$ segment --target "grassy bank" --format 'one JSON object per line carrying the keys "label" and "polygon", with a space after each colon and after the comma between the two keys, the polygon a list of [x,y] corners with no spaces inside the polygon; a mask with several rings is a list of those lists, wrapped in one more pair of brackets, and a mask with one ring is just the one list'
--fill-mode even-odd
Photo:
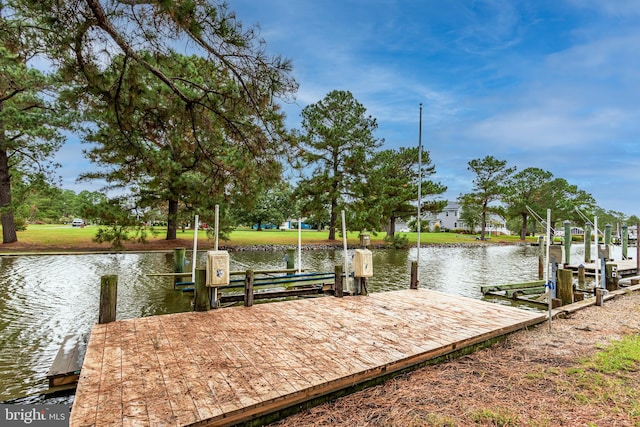
{"label": "grassy bank", "polygon": [[[18,232],[18,243],[0,246],[0,252],[50,251],[65,250],[109,250],[110,244],[98,244],[93,242],[98,226],[74,227],[67,225],[29,225],[27,230]],[[277,245],[294,246],[298,244],[298,230],[262,230],[238,229],[231,233],[227,241],[220,240],[220,246],[250,246]],[[165,240],[166,228],[155,228],[147,237],[148,243],[144,245],[132,243],[125,244],[127,250],[162,249],[183,246],[190,247],[193,243],[193,230],[177,231],[177,241],[169,241]],[[478,242],[477,236],[445,232],[438,233],[421,233],[421,244],[472,244]],[[302,230],[302,245],[342,245],[342,236],[335,241],[328,241],[328,231]],[[199,248],[210,248],[213,244],[213,238],[207,235],[206,230],[201,230],[198,235]],[[489,242],[502,243],[516,243],[520,241],[517,236],[490,236]],[[370,234],[371,245],[383,245],[387,233],[378,233],[377,235]],[[358,245],[360,232],[349,232],[347,238],[349,246]],[[417,244],[417,233],[395,233],[407,237],[410,245]]]}

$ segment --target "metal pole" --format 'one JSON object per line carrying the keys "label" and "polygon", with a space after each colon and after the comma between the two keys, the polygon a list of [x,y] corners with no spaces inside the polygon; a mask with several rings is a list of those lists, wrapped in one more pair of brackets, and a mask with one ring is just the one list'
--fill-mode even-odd
{"label": "metal pole", "polygon": [[546,277],[545,281],[547,285],[548,299],[548,324],[549,332],[551,332],[552,322],[552,304],[553,294],[550,285],[550,258],[549,260],[550,252],[551,230],[550,223],[551,225],[551,210],[547,208],[547,216],[546,239]]}
{"label": "metal pole", "polygon": [[215,206],[215,220],[214,227],[215,241],[214,248],[217,252],[219,246],[218,244],[219,224],[219,206],[217,203]]}
{"label": "metal pole", "polygon": [[597,220],[598,220],[597,216],[594,216],[595,241],[595,277],[595,283],[594,288],[597,288],[599,285],[599,270],[598,272],[600,256],[599,245],[599,235],[598,224]]}
{"label": "metal pole", "polygon": [[199,229],[199,215],[195,215],[194,234],[192,265],[192,270],[191,281],[195,284],[196,265],[197,249],[198,227]]}
{"label": "metal pole", "polygon": [[302,219],[298,218],[298,264],[297,262],[298,268],[298,274],[301,274],[301,231],[302,229],[301,224],[301,220]]}
{"label": "metal pole", "polygon": [[640,223],[637,223],[636,226],[636,234],[635,232],[636,240],[636,274],[640,274]]}
{"label": "metal pole", "polygon": [[417,249],[416,256],[418,264],[418,270],[419,268],[420,262],[421,230],[421,185],[422,175],[421,171],[422,163],[422,103],[420,103],[419,128],[418,160],[418,196],[417,219]]}
{"label": "metal pole", "polygon": [[347,249],[347,241],[346,226],[345,211],[343,210],[341,211],[342,221],[343,245],[344,253],[344,268],[345,278],[346,282],[345,287],[349,293],[351,290],[349,280],[349,269]]}

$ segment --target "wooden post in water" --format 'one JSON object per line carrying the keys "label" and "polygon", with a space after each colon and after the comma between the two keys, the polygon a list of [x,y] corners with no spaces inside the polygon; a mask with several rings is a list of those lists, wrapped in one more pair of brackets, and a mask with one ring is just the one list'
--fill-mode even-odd
{"label": "wooden post in water", "polygon": [[335,268],[335,288],[334,293],[335,291],[335,296],[341,298],[343,297],[343,267],[340,265],[336,265]]}
{"label": "wooden post in water", "polygon": [[244,306],[249,307],[253,305],[254,295],[253,296],[254,275],[254,271],[250,269],[246,271],[245,279],[244,296]]}
{"label": "wooden post in water", "polygon": [[586,277],[585,268],[583,264],[580,264],[578,268],[578,287],[582,289],[584,289],[584,288],[586,281]]}
{"label": "wooden post in water", "polygon": [[[174,251],[174,273],[184,273],[185,265],[185,256],[186,248],[175,248]],[[174,276],[174,289],[177,283],[183,280],[184,278],[179,276]]]}
{"label": "wooden post in water", "polygon": [[564,239],[565,255],[565,259],[561,261],[568,265],[570,262],[570,256],[572,239],[571,230],[571,225],[570,221],[566,220],[564,222]]}
{"label": "wooden post in water", "polygon": [[411,274],[410,285],[410,289],[418,289],[419,282],[418,279],[418,262],[416,261],[412,261],[411,264]]}
{"label": "wooden post in water", "polygon": [[99,316],[98,323],[101,324],[112,322],[116,320],[117,285],[118,279],[118,275],[105,275],[101,277],[100,299],[99,310]]}
{"label": "wooden post in water", "polygon": [[538,236],[538,280],[543,280],[544,278],[544,272],[545,254],[544,237],[542,236]]}
{"label": "wooden post in water", "polygon": [[592,241],[591,228],[591,223],[587,222],[585,225],[584,243],[585,247],[584,262],[587,263],[591,262],[591,245]]}
{"label": "wooden post in water", "polygon": [[617,264],[612,263],[608,263],[605,265],[606,285],[606,289],[609,291],[617,290],[620,286],[618,284],[619,280],[617,272]]}
{"label": "wooden post in water", "polygon": [[[289,248],[291,249],[287,249],[286,257],[286,269],[294,269],[295,267],[295,257],[296,249],[294,248]],[[293,273],[287,273],[287,275],[293,275]]]}
{"label": "wooden post in water", "polygon": [[558,269],[557,297],[561,300],[562,305],[567,305],[573,303],[573,274],[572,270],[568,269]]}
{"label": "wooden post in water", "polygon": [[206,269],[196,269],[195,273],[194,290],[194,311],[208,311],[210,308],[209,289],[206,285]]}
{"label": "wooden post in water", "polygon": [[624,260],[628,259],[628,227],[626,224],[622,226],[622,259]]}

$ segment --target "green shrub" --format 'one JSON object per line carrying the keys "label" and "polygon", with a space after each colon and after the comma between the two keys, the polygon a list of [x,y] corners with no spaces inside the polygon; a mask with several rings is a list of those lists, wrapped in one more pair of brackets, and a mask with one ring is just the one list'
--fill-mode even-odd
{"label": "green shrub", "polygon": [[391,249],[406,249],[409,245],[409,241],[407,236],[403,234],[396,234],[393,236],[386,236],[384,239],[385,247]]}
{"label": "green shrub", "polygon": [[17,231],[25,231],[27,228],[27,224],[25,218],[24,218],[17,216],[15,217],[14,218],[14,222],[16,230]]}

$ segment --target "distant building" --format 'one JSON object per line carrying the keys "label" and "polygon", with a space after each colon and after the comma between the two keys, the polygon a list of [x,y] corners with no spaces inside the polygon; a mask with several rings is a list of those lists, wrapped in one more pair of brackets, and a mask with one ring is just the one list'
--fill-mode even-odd
{"label": "distant building", "polygon": [[[461,229],[468,230],[467,224],[461,219],[462,209],[461,203],[456,202],[448,202],[444,209],[439,213],[425,215],[424,219],[429,221],[429,228],[433,231],[439,227],[441,231],[452,230],[459,230]],[[506,220],[502,217],[495,214],[490,214],[486,227],[487,232],[507,235],[511,234],[506,225]],[[482,229],[476,226],[477,229],[469,231],[478,232]]]}

